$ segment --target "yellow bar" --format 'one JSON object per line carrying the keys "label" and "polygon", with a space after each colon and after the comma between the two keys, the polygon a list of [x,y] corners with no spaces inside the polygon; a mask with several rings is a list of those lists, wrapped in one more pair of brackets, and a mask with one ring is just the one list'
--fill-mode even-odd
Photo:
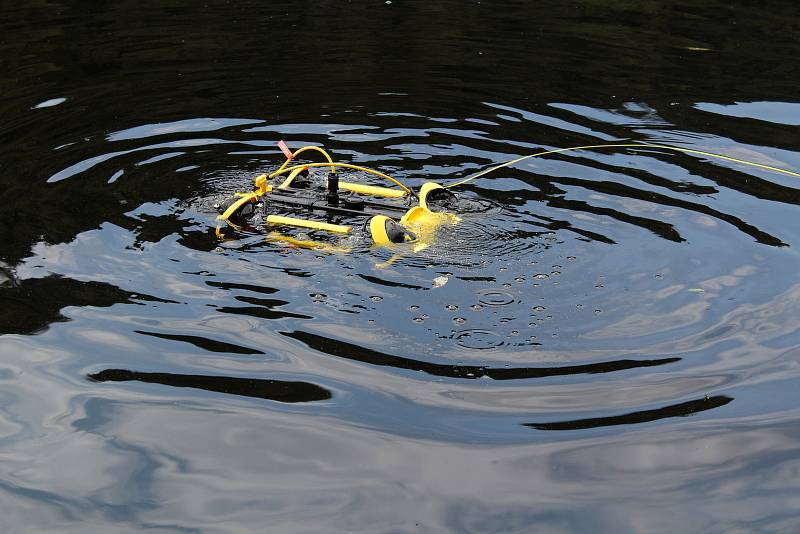
{"label": "yellow bar", "polygon": [[292,171],[287,178],[277,189],[286,189],[290,186],[293,181],[297,176],[299,174],[305,169],[303,166]]}
{"label": "yellow bar", "polygon": [[404,190],[369,185],[345,182],[340,182],[338,188],[360,194],[385,197],[388,198],[400,198],[404,197],[408,194]]}
{"label": "yellow bar", "polygon": [[254,201],[259,197],[255,192],[251,193],[244,194],[236,201],[222,214],[217,217],[218,220],[223,220],[227,221],[235,212],[245,204]]}
{"label": "yellow bar", "polygon": [[272,173],[267,178],[273,178],[277,176],[291,171],[298,167],[323,167],[330,166],[333,168],[338,167],[351,169],[369,173],[383,178],[393,183],[411,195],[412,190],[397,180],[385,174],[375,170],[360,166],[346,163],[309,163],[292,167],[288,167],[282,166],[279,170]]}
{"label": "yellow bar", "polygon": [[315,229],[335,233],[345,234],[350,232],[352,228],[349,226],[339,225],[310,220],[274,215],[268,215],[266,220],[268,224],[292,226],[304,228]]}

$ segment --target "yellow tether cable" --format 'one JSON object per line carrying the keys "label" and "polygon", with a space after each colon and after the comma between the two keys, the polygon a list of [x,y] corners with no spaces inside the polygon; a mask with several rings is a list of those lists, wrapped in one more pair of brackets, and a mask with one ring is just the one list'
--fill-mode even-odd
{"label": "yellow tether cable", "polygon": [[[328,152],[321,148],[316,146],[304,146],[293,153],[290,158],[285,161],[279,169],[281,171],[288,166],[291,161],[301,153],[306,151],[311,150],[319,152],[325,156],[329,163],[333,164],[333,161],[331,157]],[[335,173],[335,167],[331,165],[332,172]]]}
{"label": "yellow tether cable", "polygon": [[270,179],[274,177],[291,171],[298,168],[311,167],[338,167],[362,171],[381,177],[395,184],[404,190],[406,193],[413,194],[412,190],[397,180],[385,174],[375,170],[360,166],[346,163],[328,162],[330,163],[309,163],[288,167],[283,167],[269,175]]}
{"label": "yellow tether cable", "polygon": [[549,150],[521,157],[495,166],[449,185],[444,188],[451,188],[464,184],[501,168],[510,166],[527,159],[563,152],[588,149],[607,148],[629,148],[634,147],[663,149],[686,153],[697,154],[752,166],[777,172],[796,177],[800,177],[800,173],[772,166],[704,151],[699,150],[652,144],[636,143],[631,143],[627,144],[604,144],[581,146]]}

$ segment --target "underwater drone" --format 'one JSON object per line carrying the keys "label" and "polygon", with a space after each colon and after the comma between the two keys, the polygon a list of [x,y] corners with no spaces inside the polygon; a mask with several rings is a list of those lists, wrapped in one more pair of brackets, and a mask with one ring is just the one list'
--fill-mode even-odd
{"label": "underwater drone", "polygon": [[[245,226],[259,214],[267,226],[275,228],[269,235],[268,239],[304,248],[332,249],[327,243],[294,237],[278,231],[287,228],[341,235],[350,234],[354,228],[360,226],[367,230],[372,242],[379,247],[409,242],[416,253],[430,245],[439,226],[458,223],[461,219],[452,212],[458,202],[455,193],[435,182],[425,182],[416,193],[398,181],[382,173],[352,164],[335,163],[324,149],[314,146],[303,147],[292,153],[282,140],[279,144],[287,159],[278,170],[268,175],[262,174],[255,179],[255,188],[247,193],[239,193],[216,207],[220,213],[218,220],[238,229]],[[341,181],[336,171],[338,166],[363,171],[386,178],[398,186],[392,188]],[[328,163],[311,163],[289,166],[296,157],[305,151],[315,151],[324,155]],[[322,180],[310,174],[311,167],[331,167],[326,177]],[[283,182],[276,186],[267,183],[270,179],[286,174]],[[218,225],[217,236],[224,237],[222,230]]]}
{"label": "underwater drone", "polygon": [[[460,200],[450,189],[468,182],[501,168],[510,166],[527,159],[570,151],[611,148],[643,148],[679,152],[724,160],[798,177],[800,173],[768,165],[699,150],[646,143],[626,143],[591,145],[553,149],[520,157],[492,167],[445,186],[429,181],[424,182],[417,192],[384,173],[354,164],[334,162],[328,152],[318,146],[305,146],[293,152],[282,140],[277,144],[287,159],[277,171],[255,178],[255,189],[246,193],[238,193],[218,206],[219,213],[216,234],[223,239],[222,224],[238,229],[249,226],[258,214],[271,230],[267,239],[298,247],[338,251],[343,250],[324,242],[308,239],[306,235],[293,236],[281,232],[288,228],[303,232],[312,231],[332,235],[346,235],[359,226],[367,230],[374,245],[381,247],[408,244],[415,253],[431,245],[439,229],[447,225],[454,225],[461,221],[455,212]],[[392,188],[341,181],[336,168],[353,169],[381,177],[397,186]],[[327,162],[290,165],[301,154],[309,151],[321,152]],[[323,180],[309,172],[316,167],[331,168]],[[276,186],[267,181],[285,174],[283,182]]]}

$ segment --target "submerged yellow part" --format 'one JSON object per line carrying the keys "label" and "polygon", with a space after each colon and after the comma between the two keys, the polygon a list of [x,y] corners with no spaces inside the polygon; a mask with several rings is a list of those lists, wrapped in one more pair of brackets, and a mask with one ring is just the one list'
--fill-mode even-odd
{"label": "submerged yellow part", "polygon": [[267,235],[267,241],[284,243],[290,246],[301,248],[317,250],[321,250],[332,253],[346,253],[350,252],[350,249],[312,240],[302,240],[273,231]]}

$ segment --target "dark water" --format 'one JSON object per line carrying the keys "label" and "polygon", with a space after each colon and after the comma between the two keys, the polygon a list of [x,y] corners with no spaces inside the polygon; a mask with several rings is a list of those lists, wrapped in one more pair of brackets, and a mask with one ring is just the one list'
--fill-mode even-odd
{"label": "dark water", "polygon": [[417,187],[426,179],[444,183],[524,154],[552,148],[612,142],[648,142],[713,152],[800,170],[799,15],[794,2],[768,2],[756,8],[720,2],[394,2],[116,2],[7,2],[0,9],[0,199],[0,303],[0,520],[4,531],[110,532],[148,529],[158,532],[788,532],[800,530],[800,285],[798,278],[800,179],[725,161],[652,149],[579,151],[522,163],[461,187],[462,197],[500,206],[467,216],[431,248],[379,269],[391,254],[356,244],[357,253],[336,255],[268,243],[263,232],[244,232],[221,244],[214,236],[213,202],[283,162],[275,143],[326,146],[338,160],[371,166]]}

